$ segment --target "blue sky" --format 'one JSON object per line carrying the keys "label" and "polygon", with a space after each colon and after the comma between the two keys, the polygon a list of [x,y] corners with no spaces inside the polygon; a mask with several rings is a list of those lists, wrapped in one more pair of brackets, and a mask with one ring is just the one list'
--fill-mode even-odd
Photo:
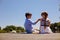
{"label": "blue sky", "polygon": [[[33,15],[31,19],[33,22],[37,20],[37,19],[42,17],[40,15],[42,11],[47,11],[49,15],[49,17],[52,23],[53,22],[58,22],[59,20],[60,12],[58,11],[59,5],[58,7],[59,1],[60,0],[0,0],[0,25],[1,27],[5,27],[6,25],[10,25],[23,26],[24,25],[25,17],[25,13],[28,12],[32,13],[32,15]],[[39,27],[39,23],[35,25],[34,28],[38,28]]]}

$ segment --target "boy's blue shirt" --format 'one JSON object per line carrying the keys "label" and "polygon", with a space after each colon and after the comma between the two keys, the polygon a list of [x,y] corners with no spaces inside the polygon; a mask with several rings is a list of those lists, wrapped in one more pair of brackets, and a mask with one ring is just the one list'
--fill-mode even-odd
{"label": "boy's blue shirt", "polygon": [[34,23],[28,19],[26,17],[25,21],[24,26],[26,30],[30,30],[31,32],[32,28],[32,25],[35,25],[37,23]]}

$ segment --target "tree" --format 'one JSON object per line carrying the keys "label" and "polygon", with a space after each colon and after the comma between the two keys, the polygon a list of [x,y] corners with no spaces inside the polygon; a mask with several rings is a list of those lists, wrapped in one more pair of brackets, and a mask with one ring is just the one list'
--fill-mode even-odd
{"label": "tree", "polygon": [[11,26],[7,26],[4,28],[2,29],[8,32],[10,32],[14,30],[18,33],[23,32],[25,32],[24,28],[20,26],[20,27],[15,26],[13,25],[9,25]]}
{"label": "tree", "polygon": [[1,31],[1,26],[0,29]]}
{"label": "tree", "polygon": [[56,23],[51,24],[51,28],[54,33],[57,31],[58,32],[60,32],[60,22]]}
{"label": "tree", "polygon": [[60,32],[60,21],[57,26],[58,28],[58,32]]}
{"label": "tree", "polygon": [[54,24],[51,24],[50,29],[51,27],[52,32],[55,32],[55,29]]}
{"label": "tree", "polygon": [[8,32],[13,31],[11,30],[16,30],[16,27],[12,25],[8,26],[5,27],[7,28],[2,29]]}
{"label": "tree", "polygon": [[20,26],[21,27],[17,27],[17,32],[25,32],[24,28]]}

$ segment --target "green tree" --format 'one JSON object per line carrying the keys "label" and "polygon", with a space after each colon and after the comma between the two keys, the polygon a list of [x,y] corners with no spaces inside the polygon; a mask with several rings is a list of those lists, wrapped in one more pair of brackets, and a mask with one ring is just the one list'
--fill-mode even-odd
{"label": "green tree", "polygon": [[58,32],[60,32],[60,21],[57,26],[58,28]]}
{"label": "green tree", "polygon": [[0,29],[1,31],[1,26]]}
{"label": "green tree", "polygon": [[52,32],[55,32],[55,29],[54,24],[51,24],[50,29],[51,27]]}
{"label": "green tree", "polygon": [[4,28],[2,29],[8,32],[12,32],[10,31],[14,30],[18,33],[23,32],[25,32],[24,28],[20,26],[20,27],[15,26],[13,25],[9,25],[11,26],[7,26]]}
{"label": "green tree", "polygon": [[[56,23],[51,24],[51,28],[54,33],[57,31],[58,32],[60,32],[60,22]],[[57,28],[57,29],[56,30],[56,28]]]}
{"label": "green tree", "polygon": [[56,27],[58,23],[54,23],[54,27]]}
{"label": "green tree", "polygon": [[6,26],[3,30],[7,31],[8,32],[13,31],[11,30],[16,30],[16,27],[13,25],[9,25],[11,26]]}
{"label": "green tree", "polygon": [[24,28],[20,26],[21,27],[17,27],[17,32],[25,32]]}

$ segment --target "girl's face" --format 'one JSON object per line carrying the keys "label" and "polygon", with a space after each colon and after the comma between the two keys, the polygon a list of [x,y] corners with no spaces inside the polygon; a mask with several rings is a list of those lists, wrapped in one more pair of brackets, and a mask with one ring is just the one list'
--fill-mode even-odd
{"label": "girl's face", "polygon": [[43,18],[47,18],[47,16],[43,15],[42,16]]}
{"label": "girl's face", "polygon": [[44,17],[46,16],[42,15],[43,18],[46,18]]}

